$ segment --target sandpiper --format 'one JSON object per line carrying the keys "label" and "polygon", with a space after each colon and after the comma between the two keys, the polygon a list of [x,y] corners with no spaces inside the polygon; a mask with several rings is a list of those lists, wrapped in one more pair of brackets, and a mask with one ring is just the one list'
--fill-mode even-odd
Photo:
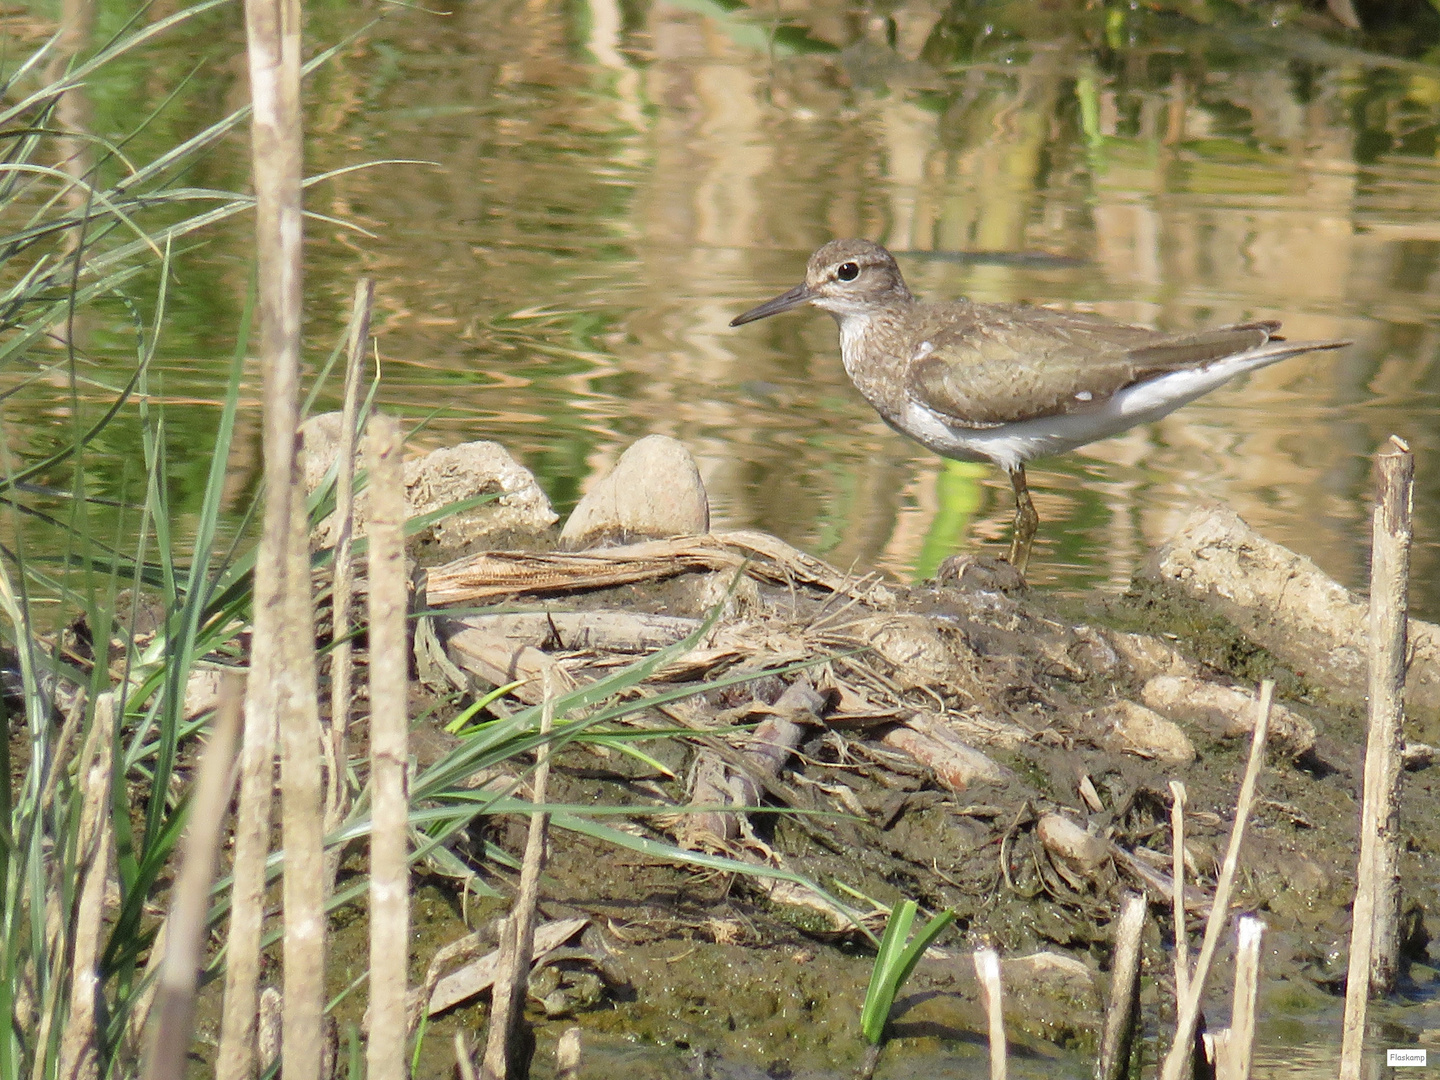
{"label": "sandpiper", "polygon": [[1236,376],[1307,351],[1338,348],[1351,343],[1343,340],[1289,342],[1278,336],[1279,322],[1257,321],[1183,333],[1167,333],[1084,314],[1018,304],[988,304],[959,300],[937,303],[918,301],[907,287],[890,251],[862,238],[828,242],[810,257],[802,284],[734,318],[735,327],[809,303],[832,313],[839,326],[844,367],[855,386],[890,426],[946,458],[993,462],[1008,474],[1017,502],[1008,560],[1023,574],[1038,521],[1026,482],[1025,464],[1033,458],[1066,451],[1161,417]]}

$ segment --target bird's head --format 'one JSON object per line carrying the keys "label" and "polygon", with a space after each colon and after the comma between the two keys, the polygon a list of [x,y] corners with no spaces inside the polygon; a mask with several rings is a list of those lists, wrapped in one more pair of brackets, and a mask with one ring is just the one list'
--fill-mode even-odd
{"label": "bird's head", "polygon": [[803,283],[733,319],[730,326],[738,326],[810,303],[831,312],[839,318],[867,315],[884,306],[913,299],[893,257],[883,246],[864,239],[844,239],[828,242],[810,257]]}

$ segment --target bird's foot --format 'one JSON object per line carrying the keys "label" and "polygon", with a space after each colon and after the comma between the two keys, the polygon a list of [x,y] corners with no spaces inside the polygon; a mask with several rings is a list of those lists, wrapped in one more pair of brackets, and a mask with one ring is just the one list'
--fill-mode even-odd
{"label": "bird's foot", "polygon": [[954,587],[966,591],[1013,593],[1023,591],[1028,586],[1022,573],[1005,558],[967,553],[950,556],[941,562],[935,574],[935,585]]}

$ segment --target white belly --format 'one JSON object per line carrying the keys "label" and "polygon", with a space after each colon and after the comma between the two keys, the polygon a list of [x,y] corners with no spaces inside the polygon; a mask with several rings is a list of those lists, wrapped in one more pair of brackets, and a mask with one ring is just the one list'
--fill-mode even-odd
{"label": "white belly", "polygon": [[1215,388],[1240,373],[1285,358],[1272,348],[1234,356],[1203,368],[1176,371],[1127,387],[1095,407],[1065,414],[977,429],[959,426],[923,404],[912,400],[903,419],[891,425],[939,455],[964,460],[988,460],[1008,470],[1037,457],[1064,452],[1159,418]]}

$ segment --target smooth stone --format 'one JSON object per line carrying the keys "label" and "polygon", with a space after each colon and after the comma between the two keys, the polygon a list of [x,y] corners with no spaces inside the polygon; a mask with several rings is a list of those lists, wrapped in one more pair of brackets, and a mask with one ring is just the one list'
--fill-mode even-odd
{"label": "smooth stone", "polygon": [[700,535],[710,532],[709,500],[695,460],[683,443],[663,435],[650,435],[636,442],[621,455],[613,470],[590,488],[567,520],[560,537],[562,547],[577,549],[649,538]]}

